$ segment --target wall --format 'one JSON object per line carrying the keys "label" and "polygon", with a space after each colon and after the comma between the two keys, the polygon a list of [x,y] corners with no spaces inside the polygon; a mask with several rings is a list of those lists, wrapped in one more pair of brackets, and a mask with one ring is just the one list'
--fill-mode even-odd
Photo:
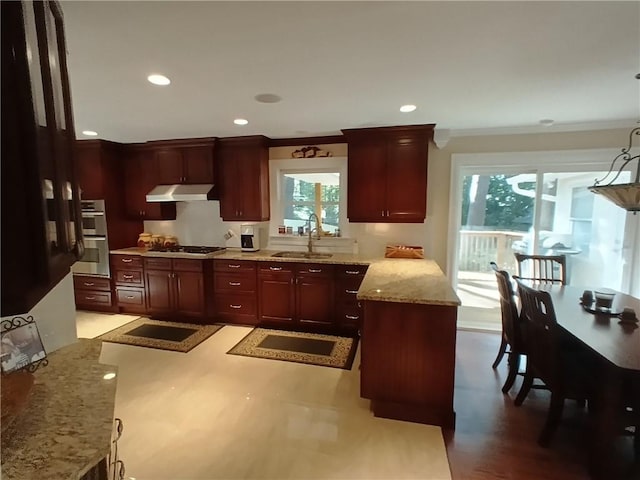
{"label": "wall", "polygon": [[[69,274],[61,281],[29,312],[23,316],[32,315],[37,325],[46,352],[50,353],[77,340],[75,317],[75,305],[72,274]],[[13,318],[11,317],[3,317],[2,320]]]}

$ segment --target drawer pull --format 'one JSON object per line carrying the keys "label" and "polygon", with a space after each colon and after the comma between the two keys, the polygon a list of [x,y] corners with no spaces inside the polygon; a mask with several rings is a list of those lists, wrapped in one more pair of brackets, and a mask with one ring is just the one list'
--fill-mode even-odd
{"label": "drawer pull", "polygon": [[94,283],[92,282],[84,282],[84,285],[90,287],[90,286],[94,286]]}
{"label": "drawer pull", "polygon": [[321,273],[322,271],[322,269],[311,269],[311,268],[307,270],[311,273]]}
{"label": "drawer pull", "polygon": [[346,318],[350,320],[358,320],[359,318],[359,316],[347,315],[345,315],[345,319]]}
{"label": "drawer pull", "polygon": [[124,263],[131,263],[132,261],[132,259],[130,258],[123,258],[120,260]]}
{"label": "drawer pull", "polygon": [[132,279],[135,277],[132,275],[123,274],[123,278],[126,279]]}
{"label": "drawer pull", "polygon": [[281,271],[282,269],[282,267],[275,267],[271,266],[269,267],[271,271]]}
{"label": "drawer pull", "polygon": [[228,267],[231,268],[239,268],[242,266],[238,264],[228,264]]}
{"label": "drawer pull", "polygon": [[227,283],[231,286],[240,286],[241,284],[241,282],[229,282]]}
{"label": "drawer pull", "polygon": [[360,271],[346,270],[345,273],[351,275],[356,275],[360,274]]}
{"label": "drawer pull", "polygon": [[347,290],[349,289],[345,290],[345,293],[350,294],[356,294],[359,292],[356,290]]}
{"label": "drawer pull", "polygon": [[229,306],[234,309],[238,309],[242,308],[242,305],[236,305],[230,304]]}
{"label": "drawer pull", "polygon": [[97,297],[91,296],[85,296],[85,300],[95,300],[96,298]]}
{"label": "drawer pull", "polygon": [[133,299],[136,298],[132,295],[128,295],[126,296],[125,297],[125,298],[129,299]]}

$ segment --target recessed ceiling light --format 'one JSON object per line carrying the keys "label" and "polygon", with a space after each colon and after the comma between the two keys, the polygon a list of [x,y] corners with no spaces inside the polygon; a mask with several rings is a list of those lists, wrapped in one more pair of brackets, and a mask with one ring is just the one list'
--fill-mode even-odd
{"label": "recessed ceiling light", "polygon": [[281,97],[275,94],[267,93],[263,94],[259,94],[254,97],[256,101],[260,102],[261,103],[277,103],[281,101],[282,99]]}
{"label": "recessed ceiling light", "polygon": [[82,131],[82,134],[88,136],[97,136],[98,134],[97,132],[89,130],[86,130]]}
{"label": "recessed ceiling light", "polygon": [[400,107],[400,111],[404,113],[407,113],[415,111],[417,107],[416,106],[411,104],[407,104]]}
{"label": "recessed ceiling light", "polygon": [[150,83],[161,86],[165,86],[170,84],[171,82],[169,78],[163,75],[159,74],[152,74],[147,77],[147,78]]}
{"label": "recessed ceiling light", "polygon": [[543,119],[538,122],[543,126],[548,127],[553,125],[554,124],[554,120],[552,119]]}
{"label": "recessed ceiling light", "polygon": [[248,120],[242,118],[238,118],[233,121],[235,125],[246,125],[249,123]]}

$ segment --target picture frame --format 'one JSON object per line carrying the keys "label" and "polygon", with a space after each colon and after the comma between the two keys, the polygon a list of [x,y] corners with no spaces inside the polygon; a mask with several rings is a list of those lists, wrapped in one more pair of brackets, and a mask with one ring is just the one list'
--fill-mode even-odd
{"label": "picture frame", "polygon": [[41,366],[48,364],[44,347],[38,330],[37,325],[32,316],[22,317],[18,316],[11,319],[3,320],[1,325],[0,332],[1,350],[0,348],[1,362],[1,370],[3,375],[22,370],[33,372]]}

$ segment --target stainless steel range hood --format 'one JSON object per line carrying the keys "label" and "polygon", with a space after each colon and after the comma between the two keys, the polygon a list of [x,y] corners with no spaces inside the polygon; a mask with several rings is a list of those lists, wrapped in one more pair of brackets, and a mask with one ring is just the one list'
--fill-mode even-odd
{"label": "stainless steel range hood", "polygon": [[177,184],[175,185],[158,185],[146,195],[146,202],[163,202],[186,201],[204,201],[213,199],[213,193],[214,185],[208,184],[201,184],[185,185]]}

